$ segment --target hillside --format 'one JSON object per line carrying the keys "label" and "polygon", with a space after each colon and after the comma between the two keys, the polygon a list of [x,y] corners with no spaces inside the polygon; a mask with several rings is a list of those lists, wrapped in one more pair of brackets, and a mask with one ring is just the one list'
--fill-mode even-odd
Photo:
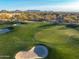
{"label": "hillside", "polygon": [[[0,35],[0,56],[11,56],[9,57],[0,57],[0,59],[14,59],[15,54],[19,51],[24,50],[28,50],[34,46],[36,44],[44,44],[48,46],[49,52],[49,57],[48,55],[47,59],[79,59],[79,27],[73,28],[68,27],[65,25],[50,25],[46,23],[32,23],[30,24],[26,24],[15,27],[15,30],[12,32]],[[0,28],[2,28],[6,26],[7,25],[0,25]]]}

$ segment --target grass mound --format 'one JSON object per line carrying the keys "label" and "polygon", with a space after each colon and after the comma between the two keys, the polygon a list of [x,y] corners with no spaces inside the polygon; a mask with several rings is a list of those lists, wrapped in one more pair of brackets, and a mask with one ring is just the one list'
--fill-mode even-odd
{"label": "grass mound", "polygon": [[[7,58],[3,57],[1,58],[0,56],[0,59],[14,59],[15,54],[19,51],[24,50],[28,50],[34,46],[34,45],[39,44],[44,44],[48,47],[49,51],[49,57],[48,55],[47,59],[79,59],[79,33],[78,29],[79,27],[75,28],[76,29],[72,28],[68,28],[64,25],[49,25],[46,23],[33,23],[31,24],[24,24],[17,27],[15,27],[15,31],[13,31],[13,32],[2,35],[0,35],[0,55],[2,56],[7,55],[11,57]],[[0,28],[2,28],[6,26],[7,25],[0,25]]]}
{"label": "grass mound", "polygon": [[79,58],[78,54],[79,56],[79,31],[77,31],[77,30],[72,28],[68,28],[64,25],[58,25],[54,26],[51,26],[53,27],[43,29],[35,34],[37,35],[35,36],[38,41],[48,45],[52,50],[51,49],[49,56],[51,56],[47,58],[50,59],[52,59],[50,58],[57,59],[78,59]]}

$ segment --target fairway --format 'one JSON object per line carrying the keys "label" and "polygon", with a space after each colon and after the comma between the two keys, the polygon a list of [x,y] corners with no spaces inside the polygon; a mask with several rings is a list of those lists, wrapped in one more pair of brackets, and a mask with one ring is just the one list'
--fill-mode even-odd
{"label": "fairway", "polygon": [[[51,24],[51,25],[47,23],[43,23],[39,22],[40,23],[35,23],[23,24],[19,26],[15,27],[14,31],[12,31],[12,32],[0,35],[0,56],[10,56],[8,57],[0,57],[0,59],[15,59],[14,57],[17,52],[24,50],[28,51],[30,49],[36,44],[44,44],[48,47],[49,51],[49,54],[47,58],[45,59],[79,59],[79,27],[73,28],[66,27],[66,25],[55,25]],[[8,25],[0,25],[0,28],[6,27]]]}

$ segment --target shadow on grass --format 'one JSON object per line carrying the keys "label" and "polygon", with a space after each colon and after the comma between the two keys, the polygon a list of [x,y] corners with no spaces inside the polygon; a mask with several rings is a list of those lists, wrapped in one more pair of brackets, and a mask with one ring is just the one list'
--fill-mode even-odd
{"label": "shadow on grass", "polygon": [[79,48],[79,37],[71,36],[69,42],[70,45],[71,43],[71,46],[78,48]]}
{"label": "shadow on grass", "polygon": [[52,48],[48,47],[49,53],[48,57],[45,59],[63,59],[61,55],[56,49],[57,48]]}
{"label": "shadow on grass", "polygon": [[38,43],[34,45],[39,45],[40,44],[46,46],[48,49],[48,56],[44,59],[63,59],[63,55],[62,57],[60,52],[59,54],[59,52],[54,46],[54,45],[49,43],[38,41]]}
{"label": "shadow on grass", "polygon": [[64,29],[69,28],[74,29],[78,31],[79,31],[79,24],[62,24],[55,23],[51,24],[46,24],[38,27],[38,29],[42,29],[40,30],[44,29],[49,28],[53,26],[59,26],[64,25],[65,27],[64,28],[60,28],[60,29]]}
{"label": "shadow on grass", "polygon": [[46,24],[38,27],[40,30],[40,28],[43,29],[50,28],[48,27],[59,25],[57,24]]}
{"label": "shadow on grass", "polygon": [[74,29],[78,31],[79,31],[79,24],[67,24],[65,25],[67,29],[68,28]]}

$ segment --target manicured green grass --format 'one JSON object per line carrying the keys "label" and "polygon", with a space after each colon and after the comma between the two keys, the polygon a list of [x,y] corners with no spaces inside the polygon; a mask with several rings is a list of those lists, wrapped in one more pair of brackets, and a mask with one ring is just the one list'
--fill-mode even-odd
{"label": "manicured green grass", "polygon": [[79,59],[79,31],[75,29],[71,28],[68,28],[64,25],[55,25],[57,26],[52,26],[48,28],[43,29],[38,32],[37,33],[35,36],[38,41],[39,39],[39,42],[43,42],[43,43],[48,45],[48,47],[52,50],[48,53],[50,53],[48,57],[48,59]]}
{"label": "manicured green grass", "polygon": [[[78,27],[76,28],[68,28],[64,25],[49,25],[46,23],[30,23],[32,24],[27,24],[21,25],[17,27],[14,28],[16,29],[12,32],[6,34],[0,35],[0,55],[3,56],[11,56],[8,58],[5,57],[3,58],[0,57],[0,59],[14,59],[15,54],[19,51],[23,50],[27,50],[27,51],[33,47],[34,45],[39,43],[40,44],[46,44],[44,45],[48,46],[49,52],[49,54],[47,58],[45,59],[79,59],[79,34]],[[5,25],[0,25],[0,28],[7,26]]]}

